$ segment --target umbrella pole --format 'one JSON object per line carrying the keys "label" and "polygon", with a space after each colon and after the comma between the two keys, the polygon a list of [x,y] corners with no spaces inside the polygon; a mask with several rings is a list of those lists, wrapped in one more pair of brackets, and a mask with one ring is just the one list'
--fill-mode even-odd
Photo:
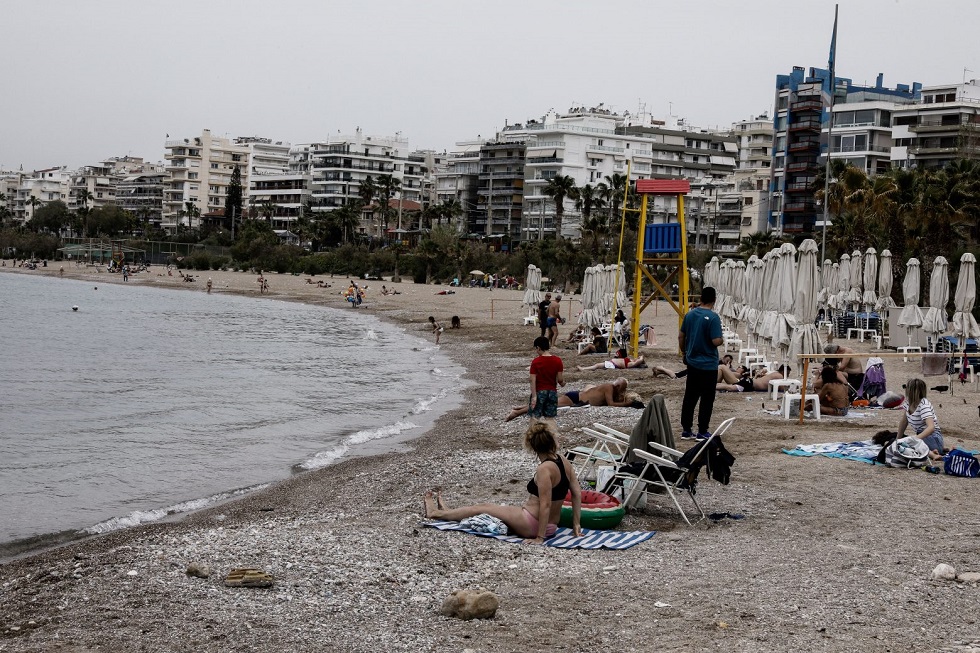
{"label": "umbrella pole", "polygon": [[[805,404],[805,399],[807,394],[808,384],[808,375],[809,357],[805,357],[803,363],[803,375],[801,378],[801,401],[799,413],[799,424],[803,425],[803,420]],[[814,411],[821,410],[819,405],[814,405]]]}

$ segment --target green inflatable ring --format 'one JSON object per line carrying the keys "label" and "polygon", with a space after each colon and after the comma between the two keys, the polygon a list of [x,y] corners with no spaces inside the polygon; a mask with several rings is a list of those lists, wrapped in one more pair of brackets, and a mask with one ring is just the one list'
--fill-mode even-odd
{"label": "green inflatable ring", "polygon": [[[614,528],[619,525],[625,514],[625,510],[618,499],[609,495],[597,491],[583,490],[580,520],[582,528],[594,530],[605,530]],[[564,500],[558,525],[571,528],[573,511],[570,491]]]}

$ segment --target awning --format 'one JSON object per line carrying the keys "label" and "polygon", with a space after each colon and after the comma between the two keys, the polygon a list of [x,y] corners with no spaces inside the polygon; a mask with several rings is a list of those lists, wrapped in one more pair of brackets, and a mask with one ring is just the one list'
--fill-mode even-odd
{"label": "awning", "polygon": [[733,142],[725,141],[723,144],[725,152],[737,153],[737,144]]}
{"label": "awning", "polygon": [[710,163],[714,165],[735,166],[735,161],[734,157],[719,156],[713,155],[710,158]]}

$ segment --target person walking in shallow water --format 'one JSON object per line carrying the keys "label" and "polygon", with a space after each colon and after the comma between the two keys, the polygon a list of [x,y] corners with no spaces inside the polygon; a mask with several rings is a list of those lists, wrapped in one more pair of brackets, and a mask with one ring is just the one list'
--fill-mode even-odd
{"label": "person walking in shallow water", "polygon": [[440,322],[436,321],[433,316],[429,316],[428,321],[430,322],[433,332],[435,336],[435,344],[439,345],[440,336],[444,329]]}
{"label": "person walking in shallow water", "polygon": [[211,278],[209,277],[207,281],[206,286],[207,294],[211,294],[212,288],[213,283]]}

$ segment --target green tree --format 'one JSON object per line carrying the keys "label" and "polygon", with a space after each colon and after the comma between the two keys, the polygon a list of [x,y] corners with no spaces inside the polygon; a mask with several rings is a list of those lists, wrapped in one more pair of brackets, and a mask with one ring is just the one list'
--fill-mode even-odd
{"label": "green tree", "polygon": [[551,198],[555,205],[555,239],[559,241],[562,237],[561,232],[564,213],[564,203],[566,198],[573,199],[575,198],[577,190],[574,179],[566,175],[555,175],[546,185],[542,190],[543,194]]}
{"label": "green tree", "polygon": [[382,223],[382,229],[383,237],[387,239],[387,234],[391,218],[395,214],[395,210],[391,207],[390,202],[399,194],[401,181],[389,174],[379,176],[377,183],[377,200]]}
{"label": "green tree", "polygon": [[243,192],[240,166],[236,165],[233,170],[228,188],[224,211],[224,216],[231,221],[231,227],[233,234],[235,231],[235,225],[242,219],[243,197]]}
{"label": "green tree", "polygon": [[31,230],[36,232],[47,231],[53,234],[58,234],[70,223],[71,217],[68,207],[62,200],[55,200],[45,204],[34,211],[33,216],[28,225]]}
{"label": "green tree", "polygon": [[38,207],[44,203],[32,194],[26,202],[32,207],[31,214],[32,218],[36,214]]}
{"label": "green tree", "polygon": [[135,222],[134,215],[114,204],[108,205],[94,209],[88,214],[88,236],[95,237],[101,235],[112,237],[124,233],[132,232]]}

